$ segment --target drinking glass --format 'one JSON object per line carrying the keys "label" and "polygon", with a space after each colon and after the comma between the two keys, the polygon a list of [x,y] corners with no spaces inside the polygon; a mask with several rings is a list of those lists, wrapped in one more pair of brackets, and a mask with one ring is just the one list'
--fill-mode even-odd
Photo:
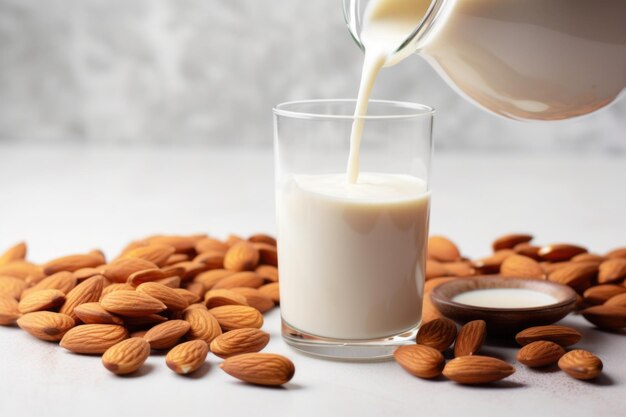
{"label": "drinking glass", "polygon": [[360,150],[360,172],[357,184],[348,184],[346,172],[356,100],[348,99],[298,101],[279,104],[274,109],[275,188],[276,194],[282,335],[287,344],[312,355],[349,360],[373,360],[389,357],[398,345],[413,342],[421,320],[430,199],[429,178],[432,150],[433,109],[420,104],[393,101],[371,100],[367,115],[362,117],[364,126]]}

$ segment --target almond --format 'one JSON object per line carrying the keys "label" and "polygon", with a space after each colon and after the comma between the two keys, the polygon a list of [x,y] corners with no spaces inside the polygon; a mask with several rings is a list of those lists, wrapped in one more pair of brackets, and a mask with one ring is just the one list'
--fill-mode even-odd
{"label": "almond", "polygon": [[616,295],[626,293],[626,287],[615,285],[607,284],[602,285],[598,285],[585,290],[584,295],[585,302],[592,305],[604,304],[607,301]]}
{"label": "almond", "polygon": [[449,274],[443,263],[430,259],[426,259],[425,275],[425,279],[428,280],[439,277],[446,276]]}
{"label": "almond", "polygon": [[535,260],[539,261],[542,259],[539,253],[542,247],[532,245],[528,243],[520,243],[513,248],[514,252],[520,255],[526,256]]}
{"label": "almond", "polygon": [[438,318],[422,325],[418,331],[416,338],[416,343],[432,347],[440,351],[446,350],[452,343],[454,341],[457,334],[457,329],[455,323],[448,319],[444,318]]}
{"label": "almond", "polygon": [[235,234],[230,234],[227,238],[225,242],[224,242],[229,248],[240,242],[244,240],[243,238]]}
{"label": "almond", "polygon": [[45,289],[30,293],[19,302],[19,309],[21,313],[26,313],[44,310],[48,310],[62,305],[65,301],[65,295],[62,291],[55,289]]}
{"label": "almond", "polygon": [[143,316],[137,317],[120,316],[124,322],[124,324],[127,328],[138,329],[149,327],[168,321],[167,318],[158,314],[151,314]]}
{"label": "almond", "polygon": [[11,262],[18,260],[24,260],[26,256],[27,250],[26,243],[20,242],[6,250],[0,257],[0,266],[5,265]]}
{"label": "almond", "polygon": [[584,318],[598,327],[613,330],[617,330],[626,327],[626,308],[617,306],[607,305],[598,305],[586,309],[581,312]]}
{"label": "almond", "polygon": [[214,269],[198,274],[194,279],[194,283],[199,283],[203,285],[205,291],[212,289],[214,285],[224,278],[234,274],[234,272],[228,270],[222,269]]}
{"label": "almond", "polygon": [[283,385],[291,380],[295,372],[295,368],[292,362],[287,358],[281,355],[265,353],[247,353],[227,358],[219,367],[230,375],[245,382],[258,385],[271,386]]}
{"label": "almond", "polygon": [[270,338],[269,334],[261,330],[254,328],[242,328],[227,332],[215,338],[210,345],[210,349],[213,354],[222,358],[226,358],[240,354],[258,352],[262,350],[268,343]]}
{"label": "almond", "polygon": [[175,289],[180,288],[181,282],[181,280],[179,276],[173,276],[154,281],[155,282],[164,285],[172,289]]}
{"label": "almond", "polygon": [[128,290],[132,291],[136,289],[132,285],[125,283],[113,283],[103,288],[100,298],[101,301],[104,296],[105,296],[110,293],[117,291],[124,290]]}
{"label": "almond", "polygon": [[87,354],[101,354],[114,345],[127,338],[128,334],[127,330],[123,327],[118,325],[104,324],[83,324],[75,327],[66,332],[60,342],[60,346],[74,353]]}
{"label": "almond", "polygon": [[562,346],[550,341],[542,341],[533,342],[526,345],[519,350],[517,356],[517,360],[521,363],[529,367],[542,367],[554,364],[564,355],[566,351]]}
{"label": "almond", "polygon": [[442,262],[448,262],[457,261],[461,258],[459,249],[454,243],[445,237],[441,236],[431,236],[428,240],[428,258]]}
{"label": "almond", "polygon": [[263,324],[263,317],[259,311],[252,307],[246,306],[239,306],[227,305],[214,308],[208,311],[217,319],[223,331],[228,331],[246,327],[253,328],[260,328]]}
{"label": "almond", "polygon": [[254,271],[260,276],[267,282],[279,282],[279,275],[278,268],[274,266],[270,265],[259,265]]}
{"label": "almond", "polygon": [[127,282],[129,277],[134,273],[139,271],[156,269],[158,267],[152,262],[139,258],[120,258],[107,265],[103,273],[104,276],[109,280],[113,282],[123,283]]}
{"label": "almond", "polygon": [[538,262],[531,258],[521,255],[513,255],[506,258],[503,262],[500,269],[501,276],[536,279],[541,279],[545,278],[544,272]]}
{"label": "almond", "polygon": [[245,287],[238,287],[233,289],[231,290],[245,297],[245,299],[248,305],[257,309],[259,312],[263,313],[270,310],[274,307],[274,302],[271,298],[255,288]]}
{"label": "almond", "polygon": [[0,297],[7,296],[15,299],[19,299],[22,293],[22,292],[26,290],[27,286],[26,282],[22,279],[16,277],[10,276],[0,276]]}
{"label": "almond", "polygon": [[530,242],[533,238],[533,236],[529,234],[508,234],[499,237],[494,241],[492,245],[494,252],[504,249],[510,249],[514,248],[518,244]]}
{"label": "almond", "polygon": [[149,245],[132,249],[124,254],[122,258],[136,258],[148,261],[158,266],[163,266],[171,255],[175,253],[175,248],[169,245],[157,244],[151,244]]}
{"label": "almond", "polygon": [[280,302],[280,298],[279,283],[277,282],[272,282],[259,287],[259,291],[269,297],[273,300],[275,304],[279,304]]}
{"label": "almond", "polygon": [[422,313],[422,323],[426,324],[427,323],[433,321],[437,319],[444,318],[443,316],[437,309],[429,296],[423,298]]}
{"label": "almond", "polygon": [[171,311],[184,310],[188,305],[187,301],[173,289],[157,282],[147,282],[138,286],[136,291],[151,296],[160,301]]}
{"label": "almond", "polygon": [[136,317],[147,316],[151,314],[158,313],[166,309],[166,305],[161,301],[149,295],[135,291],[123,290],[110,293],[103,297],[100,303],[104,309],[112,313],[130,317]]}
{"label": "almond", "polygon": [[539,256],[543,259],[552,262],[556,262],[565,261],[569,260],[575,256],[587,252],[587,249],[576,245],[568,244],[553,244],[549,245],[543,246],[539,252]]}
{"label": "almond", "polygon": [[148,342],[142,338],[138,337],[134,337],[122,341],[112,346],[105,351],[102,357],[102,362],[105,368],[117,375],[124,375],[132,373],[136,371],[141,367],[148,357],[150,353],[150,346]]}
{"label": "almond", "polygon": [[195,294],[187,289],[179,288],[174,288],[174,291],[179,295],[184,298],[188,305],[190,305],[200,301],[200,297],[199,297]]}
{"label": "almond", "polygon": [[43,270],[40,266],[26,261],[19,260],[13,261],[4,265],[0,265],[0,276],[7,276],[24,279],[31,277],[35,279],[37,282],[45,277]]}
{"label": "almond", "polygon": [[0,296],[0,325],[13,325],[16,321],[21,315],[19,311],[18,302],[14,298],[7,296]]}
{"label": "almond", "polygon": [[192,260],[199,263],[205,264],[208,270],[215,269],[219,269],[223,268],[224,252],[214,251],[205,252],[201,253]]}
{"label": "almond", "polygon": [[67,271],[63,271],[51,275],[45,278],[30,288],[25,291],[24,295],[41,290],[48,289],[57,289],[66,294],[70,291],[75,287],[77,283],[77,279],[73,273]]}
{"label": "almond", "polygon": [[626,258],[626,247],[621,247],[613,250],[609,252],[605,255],[605,257],[610,259],[619,258]]}
{"label": "almond", "polygon": [[258,234],[251,235],[248,239],[248,241],[256,243],[263,243],[274,246],[275,247],[277,246],[277,242],[275,238],[269,235],[261,233],[256,233]]}
{"label": "almond", "polygon": [[445,366],[443,371],[443,375],[456,382],[462,384],[483,384],[498,381],[511,375],[515,372],[515,368],[509,364],[496,358],[476,355],[464,356],[458,357],[448,362]]}
{"label": "almond", "polygon": [[549,280],[555,282],[569,286],[576,290],[580,290],[589,285],[591,281],[595,278],[598,272],[598,268],[597,265],[584,262],[580,262],[576,263],[573,263],[558,269],[548,275]]}
{"label": "almond", "polygon": [[585,350],[577,349],[578,350],[573,350],[565,354],[558,360],[558,367],[572,377],[577,379],[586,380],[593,379],[599,376],[603,367],[602,361],[592,353]]}
{"label": "almond", "polygon": [[176,253],[172,255],[165,261],[164,266],[169,266],[182,262],[187,261],[191,260],[190,259],[189,255],[182,253]]}
{"label": "almond", "polygon": [[572,263],[573,262],[594,262],[601,263],[607,259],[606,257],[600,255],[589,253],[582,253],[571,258]]}
{"label": "almond", "polygon": [[17,321],[18,326],[33,336],[42,340],[49,341],[60,341],[64,336],[75,324],[74,320],[70,316],[59,313],[44,311],[40,311],[23,315]]}
{"label": "almond", "polygon": [[101,257],[93,254],[78,254],[74,255],[70,255],[52,260],[43,265],[43,270],[46,275],[51,275],[63,271],[73,272],[82,268],[96,267],[104,263]]}
{"label": "almond", "polygon": [[205,264],[200,262],[190,261],[182,262],[177,264],[163,268],[163,271],[166,273],[173,268],[184,268],[184,273],[180,275],[183,281],[188,281],[192,279],[196,276],[205,271],[209,270],[209,267]]}
{"label": "almond", "polygon": [[448,262],[443,265],[446,270],[446,275],[449,276],[463,277],[475,275],[475,270],[469,262],[463,261],[459,261],[457,262]]}
{"label": "almond", "polygon": [[456,338],[454,349],[455,357],[473,355],[481,348],[484,343],[486,336],[486,322],[482,320],[474,320],[463,325]]}
{"label": "almond", "polygon": [[224,256],[224,268],[236,272],[250,270],[254,270],[258,265],[260,258],[259,252],[252,243],[245,241],[239,241],[231,246]]}
{"label": "almond", "polygon": [[154,269],[144,270],[135,272],[130,275],[127,282],[133,286],[133,287],[137,287],[142,284],[148,282],[159,280],[165,278],[165,273],[160,269],[156,268]]}
{"label": "almond", "polygon": [[516,335],[515,340],[521,345],[526,345],[533,342],[542,340],[551,341],[565,347],[579,342],[582,336],[577,330],[570,327],[555,325],[547,325],[545,326],[539,326],[531,327],[521,331]]}
{"label": "almond", "polygon": [[430,379],[441,375],[443,369],[446,361],[440,351],[431,347],[423,345],[408,345],[397,348],[394,352],[394,357],[397,363],[410,374],[422,378]]}
{"label": "almond", "polygon": [[66,302],[61,306],[60,312],[68,315],[74,319],[78,317],[74,314],[74,310],[78,305],[90,302],[94,302],[99,300],[103,287],[104,279],[100,274],[84,281],[71,290],[66,296]]}
{"label": "almond", "polygon": [[120,325],[125,324],[121,318],[114,315],[105,310],[98,302],[90,302],[75,306],[74,313],[79,320],[86,324],[115,324]]}
{"label": "almond", "polygon": [[259,263],[265,265],[278,266],[278,260],[277,249],[275,245],[264,243],[252,243],[259,253],[260,259]]}
{"label": "almond", "polygon": [[615,259],[610,259],[601,263],[599,267],[599,271],[598,282],[601,284],[618,282],[624,280],[626,277],[626,258],[613,258]]}
{"label": "almond", "polygon": [[193,308],[185,310],[184,314],[184,318],[190,325],[190,329],[188,333],[188,339],[194,340],[199,339],[209,343],[222,333],[220,324],[214,315],[207,310],[202,308]]}
{"label": "almond", "polygon": [[623,307],[626,308],[626,294],[620,294],[612,297],[608,300],[606,301],[604,305],[609,306]]}
{"label": "almond", "polygon": [[148,330],[143,337],[149,343],[151,348],[159,350],[164,349],[169,349],[176,345],[181,338],[189,331],[191,327],[190,323],[184,320],[171,320],[157,325]]}
{"label": "almond", "polygon": [[[516,252],[510,249],[502,249],[497,251],[493,254],[491,256],[473,261],[472,265],[482,273],[485,274],[494,274],[499,272],[502,264],[504,260],[511,256],[516,254]],[[428,262],[432,262],[427,260],[427,272],[428,270]],[[437,276],[445,276],[445,273]],[[428,279],[428,272],[427,277]]]}
{"label": "almond", "polygon": [[193,340],[178,345],[171,349],[166,356],[166,365],[175,372],[182,375],[189,374],[199,369],[204,363],[209,350],[209,348],[206,342],[202,340]]}
{"label": "almond", "polygon": [[220,280],[211,287],[211,289],[228,289],[238,287],[246,287],[257,288],[264,284],[264,280],[259,275],[254,272],[250,271],[245,271],[232,274]]}
{"label": "almond", "polygon": [[197,242],[195,246],[195,250],[199,253],[209,252],[211,251],[220,252],[224,254],[229,250],[229,246],[219,240],[212,238],[205,238]]}
{"label": "almond", "polygon": [[213,289],[206,292],[204,299],[208,309],[225,305],[242,305],[247,306],[248,304],[244,295],[235,292],[228,289]]}
{"label": "almond", "polygon": [[202,300],[206,291],[203,284],[196,282],[189,282],[187,283],[186,283],[184,288],[188,291],[189,291],[198,297],[198,300]]}
{"label": "almond", "polygon": [[194,251],[195,247],[198,242],[206,237],[206,235],[177,236],[173,235],[168,235],[166,236],[154,236],[147,239],[150,244],[155,245],[164,245],[173,247],[175,249],[175,253],[186,253]]}

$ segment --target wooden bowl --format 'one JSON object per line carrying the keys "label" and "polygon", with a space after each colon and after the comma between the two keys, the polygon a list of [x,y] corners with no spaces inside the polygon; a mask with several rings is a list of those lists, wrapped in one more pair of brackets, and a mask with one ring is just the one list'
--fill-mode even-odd
{"label": "wooden bowl", "polygon": [[[487,276],[458,279],[444,283],[434,288],[430,294],[432,300],[437,309],[445,316],[460,323],[464,323],[474,320],[480,319],[485,321],[491,336],[506,336],[528,327],[539,325],[551,324],[563,318],[574,309],[577,298],[576,292],[569,287],[561,284],[543,280],[512,278],[491,275]],[[557,301],[552,304],[538,307],[516,308],[498,308],[474,306],[456,302],[452,300],[456,295],[467,291],[494,288],[520,288],[542,292],[553,296]]]}

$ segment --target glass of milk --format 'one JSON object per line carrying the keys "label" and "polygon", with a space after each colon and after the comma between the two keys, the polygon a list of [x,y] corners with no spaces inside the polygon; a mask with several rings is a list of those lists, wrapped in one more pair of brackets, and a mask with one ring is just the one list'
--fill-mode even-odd
{"label": "glass of milk", "polygon": [[[275,139],[275,171],[282,326],[282,334],[287,343],[313,355],[345,359],[363,360],[389,357],[398,345],[413,342],[421,317],[430,198],[429,177],[432,148],[432,133],[433,110],[425,105],[392,101],[370,100],[367,115],[354,118],[355,100],[315,100],[284,103],[274,107]],[[364,125],[359,148],[350,150],[350,136],[353,123]],[[349,152],[351,156],[350,170],[357,169],[356,182],[349,181],[347,169]]]}

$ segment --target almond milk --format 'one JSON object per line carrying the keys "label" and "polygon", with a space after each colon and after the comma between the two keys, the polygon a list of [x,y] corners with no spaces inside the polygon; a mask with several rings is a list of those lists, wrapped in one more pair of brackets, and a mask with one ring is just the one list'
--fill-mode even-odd
{"label": "almond milk", "polygon": [[473,290],[461,293],[455,296],[452,300],[458,303],[474,306],[493,308],[525,308],[540,307],[555,304],[558,300],[554,297],[548,294],[542,292],[520,288],[494,288],[488,289]]}
{"label": "almond milk", "polygon": [[429,196],[425,182],[411,176],[361,172],[358,184],[349,184],[344,173],[312,176],[296,175],[285,183],[279,185],[277,203],[281,283],[281,311],[283,318],[290,326],[316,336],[340,339],[372,339],[395,335],[418,326],[421,318],[424,255],[428,232]]}

